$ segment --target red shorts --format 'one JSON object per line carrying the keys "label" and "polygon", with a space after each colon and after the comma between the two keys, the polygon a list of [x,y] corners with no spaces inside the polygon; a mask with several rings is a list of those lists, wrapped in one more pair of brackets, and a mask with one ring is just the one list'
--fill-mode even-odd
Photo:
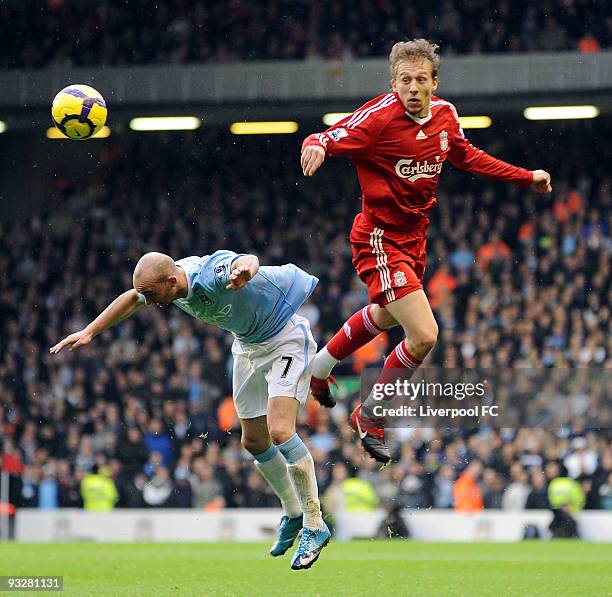
{"label": "red shorts", "polygon": [[428,225],[427,220],[417,227],[401,232],[390,232],[376,226],[362,214],[358,214],[354,221],[350,236],[353,255],[353,264],[361,280],[366,284],[371,302],[383,306],[419,289],[423,288],[422,281],[425,269],[426,255],[426,237]]}

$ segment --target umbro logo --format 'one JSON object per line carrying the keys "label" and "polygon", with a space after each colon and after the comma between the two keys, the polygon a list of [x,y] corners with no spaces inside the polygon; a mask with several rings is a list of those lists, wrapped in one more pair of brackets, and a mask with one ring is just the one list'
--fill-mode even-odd
{"label": "umbro logo", "polygon": [[212,300],[205,294],[199,289],[195,291],[195,294],[203,304],[208,306],[212,304]]}
{"label": "umbro logo", "polygon": [[427,139],[428,138],[426,134],[421,130],[420,129],[416,136],[416,139],[419,140]]}

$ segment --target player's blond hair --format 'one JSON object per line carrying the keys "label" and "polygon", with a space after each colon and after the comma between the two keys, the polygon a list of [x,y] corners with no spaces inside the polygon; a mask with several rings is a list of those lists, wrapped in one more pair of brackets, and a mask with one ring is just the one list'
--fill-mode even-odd
{"label": "player's blond hair", "polygon": [[424,39],[415,39],[407,41],[394,43],[389,56],[389,60],[392,78],[395,78],[398,65],[400,61],[405,60],[411,61],[428,60],[432,65],[432,71],[433,77],[437,77],[439,66],[440,66],[441,58],[437,53],[439,46]]}

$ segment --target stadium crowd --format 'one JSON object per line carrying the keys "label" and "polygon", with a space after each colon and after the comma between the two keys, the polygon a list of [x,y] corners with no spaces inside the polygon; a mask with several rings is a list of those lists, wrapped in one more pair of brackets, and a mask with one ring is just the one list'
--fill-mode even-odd
{"label": "stadium crowd", "polygon": [[444,53],[474,53],[578,50],[584,52],[596,52],[612,46],[612,12],[609,1],[549,0],[520,2],[484,0],[447,0],[402,2],[398,0],[360,1],[339,0],[332,2],[297,0],[225,0],[213,2],[176,0],[154,3],[143,0],[101,0],[93,4],[70,0],[0,2],[0,65],[4,68],[33,68],[47,66],[77,65],[81,66],[277,59],[326,59],[343,60],[373,56],[386,56],[393,42],[403,38],[425,37],[443,45]]}
{"label": "stadium crowd", "polygon": [[[123,137],[103,140],[99,171],[85,185],[58,172],[50,187],[51,197],[29,218],[3,220],[0,241],[0,462],[11,475],[12,500],[17,506],[46,508],[82,506],[88,482],[103,476],[110,505],[218,508],[275,506],[276,501],[240,444],[239,426],[229,394],[230,335],[190,318],[177,309],[149,307],[76,352],[50,356],[47,349],[65,335],[82,327],[131,283],[132,269],[142,252],[159,249],[177,258],[223,248],[256,253],[264,264],[295,263],[321,278],[317,291],[303,309],[321,346],[367,298],[364,287],[352,272],[347,234],[359,204],[355,175],[344,160],[330,160],[318,177],[304,180],[299,169],[298,138],[235,138],[221,130],[203,129],[195,133]],[[470,135],[476,144],[507,160],[552,171],[555,189],[551,197],[469,176],[446,165],[431,220],[426,285],[442,331],[429,366],[496,368],[611,368],[610,298],[611,227],[610,145],[591,145],[592,137],[609,138],[609,122],[545,126],[509,124],[519,135],[495,128]],[[352,396],[330,412],[311,402],[300,416],[300,430],[314,455],[325,508],[369,509],[377,504],[465,509],[546,507],[548,483],[561,476],[576,479],[584,494],[584,507],[612,509],[612,437],[597,424],[612,409],[608,398],[592,416],[577,416],[553,429],[396,430],[390,440],[398,462],[381,470],[364,456],[346,423]],[[370,350],[340,365],[339,377],[356,376],[363,364],[377,364],[385,351],[384,338]]]}

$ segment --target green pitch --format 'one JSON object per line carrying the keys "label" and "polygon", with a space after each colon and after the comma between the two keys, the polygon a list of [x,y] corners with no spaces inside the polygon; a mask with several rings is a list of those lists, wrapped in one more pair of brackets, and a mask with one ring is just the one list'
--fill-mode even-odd
{"label": "green pitch", "polygon": [[[471,543],[441,544],[397,540],[381,541],[332,542],[311,570],[295,571],[289,569],[290,555],[275,559],[267,555],[268,544],[52,544],[0,544],[0,575],[63,575],[65,596],[202,596],[351,596],[470,597],[561,596],[576,597],[612,595],[612,544],[596,544],[571,541],[559,542],[527,542],[515,544]],[[42,595],[28,592],[19,594]]]}

